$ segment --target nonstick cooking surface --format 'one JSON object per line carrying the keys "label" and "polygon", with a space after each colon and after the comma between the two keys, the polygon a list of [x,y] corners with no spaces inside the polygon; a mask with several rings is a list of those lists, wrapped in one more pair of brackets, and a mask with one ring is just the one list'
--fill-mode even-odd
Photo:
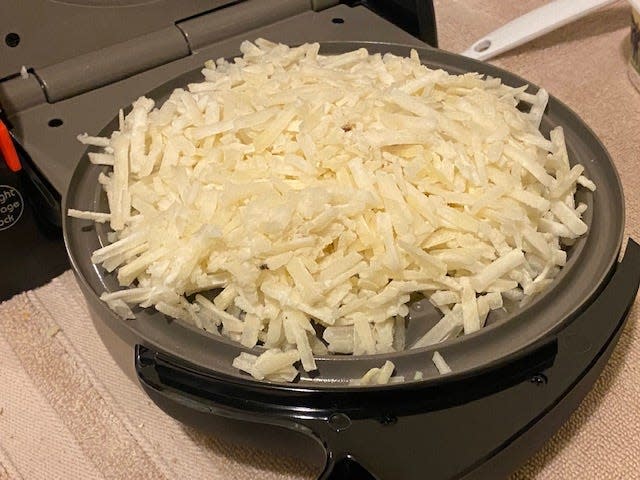
{"label": "nonstick cooking surface", "polygon": [[[411,379],[416,370],[422,370],[425,383],[440,377],[431,360],[433,351],[438,350],[452,368],[452,376],[465,376],[509,358],[563,326],[583,310],[600,290],[612,272],[621,244],[624,225],[624,202],[620,181],[611,160],[603,146],[590,129],[568,107],[551,97],[540,128],[546,134],[557,125],[563,126],[570,162],[580,162],[585,168],[585,173],[598,187],[594,193],[579,188],[576,198],[589,206],[583,220],[589,225],[589,232],[569,249],[567,265],[549,288],[524,308],[517,308],[507,314],[490,316],[487,327],[478,332],[429,347],[389,354],[353,357],[340,355],[317,358],[318,372],[309,377],[302,371],[299,387],[330,388],[347,387],[346,381],[362,376],[369,368],[380,366],[387,358],[396,365],[396,374]],[[102,292],[120,289],[114,275],[91,263],[90,258],[93,251],[106,243],[107,226],[67,217],[64,221],[65,239],[74,269],[84,293],[96,315],[121,334],[199,367],[235,381],[259,382],[231,366],[232,360],[245,348],[225,338],[209,334],[183,322],[171,319],[152,309],[134,309],[136,320],[123,321],[97,298]],[[106,211],[106,198],[96,179],[104,168],[90,164],[85,154],[76,168],[64,201],[64,208]],[[426,48],[417,50],[423,62],[431,68],[441,68],[456,74],[474,71],[501,78],[505,84],[516,86],[527,84],[525,80],[495,67],[442,51]],[[396,44],[332,42],[322,44],[321,53],[336,54],[364,47],[371,53],[389,53],[408,56],[410,48]],[[425,300],[411,305],[408,321],[409,344],[436,322],[438,316]],[[174,78],[147,95],[159,103],[163,102],[174,89],[202,79],[199,69]],[[99,135],[108,136],[117,128],[117,111],[120,105],[114,105],[114,119]]]}

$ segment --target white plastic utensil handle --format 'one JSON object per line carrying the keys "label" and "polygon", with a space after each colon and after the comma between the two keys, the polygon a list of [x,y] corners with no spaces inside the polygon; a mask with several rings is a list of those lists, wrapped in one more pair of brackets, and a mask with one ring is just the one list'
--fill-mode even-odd
{"label": "white plastic utensil handle", "polygon": [[520,45],[580,18],[593,11],[612,3],[617,0],[556,0],[523,15],[508,23],[477,41],[461,55],[480,60],[486,60]]}

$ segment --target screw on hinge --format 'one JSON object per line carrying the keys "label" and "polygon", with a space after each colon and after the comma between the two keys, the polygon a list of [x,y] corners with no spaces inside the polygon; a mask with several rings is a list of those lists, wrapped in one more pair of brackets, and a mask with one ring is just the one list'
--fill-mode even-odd
{"label": "screw on hinge", "polygon": [[8,33],[5,37],[5,42],[7,46],[12,48],[17,47],[20,42],[20,37],[17,33],[11,32],[12,33]]}

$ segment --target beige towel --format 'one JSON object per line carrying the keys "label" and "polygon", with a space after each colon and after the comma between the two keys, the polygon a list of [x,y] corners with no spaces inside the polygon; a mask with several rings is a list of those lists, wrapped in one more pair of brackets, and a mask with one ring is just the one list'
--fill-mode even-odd
{"label": "beige towel", "polygon": [[228,443],[222,439],[210,438],[186,428],[159,410],[140,389],[121,372],[99,339],[89,318],[83,298],[72,274],[67,272],[42,288],[18,296],[0,305],[0,472],[0,478],[35,480],[82,478],[141,479],[242,479],[311,478],[317,469],[288,458],[270,458],[264,453]]}
{"label": "beige towel", "polygon": [[[273,458],[262,453],[187,429],[157,409],[139,388],[122,374],[96,335],[74,278],[69,271],[45,287],[18,296],[0,305],[0,479],[41,480],[87,478],[193,479],[314,478],[320,467],[284,457]],[[613,156],[625,186],[627,210],[627,233],[640,240],[638,160],[640,156],[640,95],[630,85],[625,74],[627,52],[629,8],[621,2],[500,58],[493,62],[542,85],[574,109],[596,131]],[[512,478],[517,479],[639,479],[640,475],[640,339],[636,308],[602,377],[567,424]],[[500,0],[436,0],[441,47],[460,52],[476,38],[545,1],[507,2]]]}

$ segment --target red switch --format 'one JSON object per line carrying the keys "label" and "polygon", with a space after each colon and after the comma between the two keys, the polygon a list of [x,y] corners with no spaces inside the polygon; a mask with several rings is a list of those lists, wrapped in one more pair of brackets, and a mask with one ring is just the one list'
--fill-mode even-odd
{"label": "red switch", "polygon": [[5,162],[11,171],[16,172],[20,171],[22,167],[12,139],[7,128],[4,123],[0,120],[0,150]]}

